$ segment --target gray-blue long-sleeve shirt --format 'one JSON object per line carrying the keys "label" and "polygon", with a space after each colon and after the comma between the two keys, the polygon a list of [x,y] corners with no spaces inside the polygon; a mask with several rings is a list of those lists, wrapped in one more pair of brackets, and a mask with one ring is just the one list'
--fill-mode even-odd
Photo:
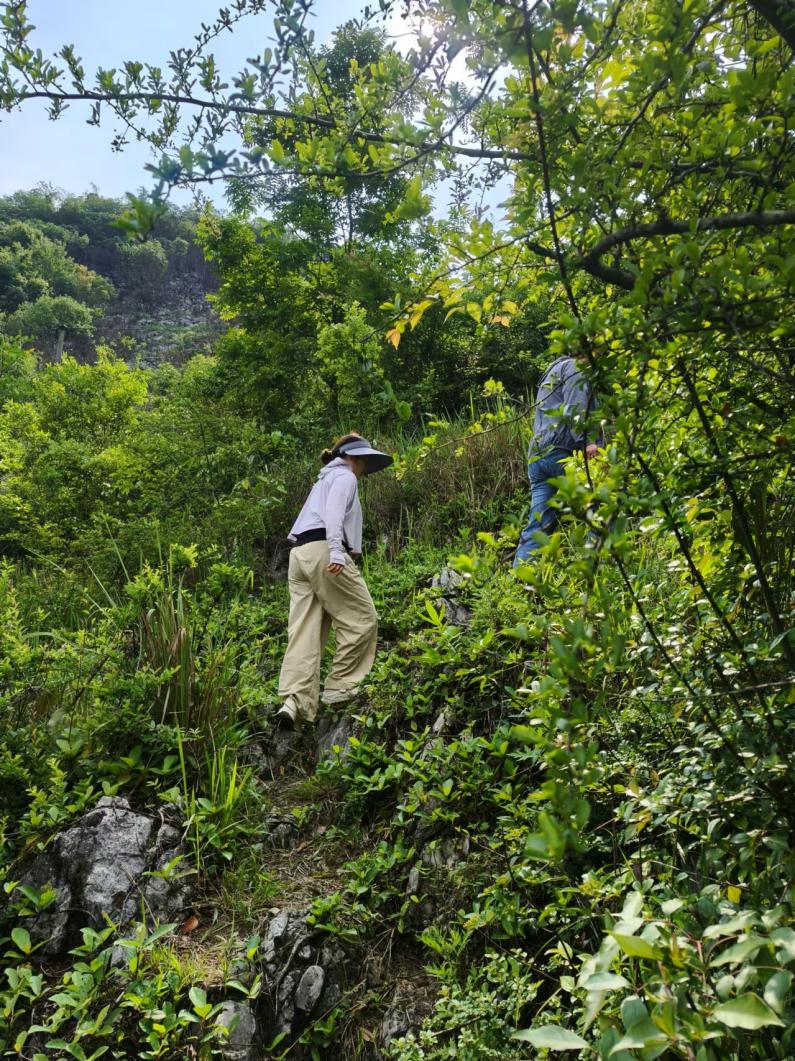
{"label": "gray-blue long-sleeve shirt", "polygon": [[598,441],[601,432],[586,429],[588,420],[598,406],[592,387],[575,359],[571,357],[560,357],[546,370],[538,384],[536,399],[533,433],[530,451],[536,453],[553,448],[562,448],[574,451],[583,448],[589,440]]}

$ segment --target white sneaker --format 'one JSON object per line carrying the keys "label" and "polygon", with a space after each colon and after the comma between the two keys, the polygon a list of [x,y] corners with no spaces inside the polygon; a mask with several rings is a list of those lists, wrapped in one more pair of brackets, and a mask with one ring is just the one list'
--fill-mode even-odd
{"label": "white sneaker", "polygon": [[350,702],[356,698],[360,690],[358,686],[343,690],[332,690],[324,691],[321,697],[321,702],[325,705],[331,706]]}
{"label": "white sneaker", "polygon": [[293,700],[287,699],[276,714],[276,724],[286,729],[293,729],[297,728],[297,710]]}

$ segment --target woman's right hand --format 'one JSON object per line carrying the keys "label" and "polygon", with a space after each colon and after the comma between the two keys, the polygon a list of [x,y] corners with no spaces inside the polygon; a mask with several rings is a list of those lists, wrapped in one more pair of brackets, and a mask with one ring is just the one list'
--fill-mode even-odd
{"label": "woman's right hand", "polygon": [[340,563],[330,563],[327,568],[327,572],[333,576],[338,576],[344,569],[345,565]]}

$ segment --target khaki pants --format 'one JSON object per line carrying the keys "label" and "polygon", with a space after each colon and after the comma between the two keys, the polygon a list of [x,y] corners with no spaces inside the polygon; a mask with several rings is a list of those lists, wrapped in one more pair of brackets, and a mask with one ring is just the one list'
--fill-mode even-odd
{"label": "khaki pants", "polygon": [[279,696],[293,699],[299,716],[306,721],[313,722],[318,710],[321,660],[332,624],[336,635],[336,650],[332,666],[325,683],[324,694],[349,691],[357,686],[370,671],[375,657],[377,629],[377,616],[370,593],[354,561],[349,557],[343,570],[337,577],[328,573],[329,551],[327,541],[317,541],[293,548],[290,555],[288,580],[290,595],[287,647],[280,674]]}

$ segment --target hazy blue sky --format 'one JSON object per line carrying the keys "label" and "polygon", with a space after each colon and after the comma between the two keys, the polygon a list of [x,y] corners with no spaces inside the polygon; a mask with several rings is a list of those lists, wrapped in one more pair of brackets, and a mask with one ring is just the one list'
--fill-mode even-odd
{"label": "hazy blue sky", "polygon": [[[132,142],[122,153],[113,153],[110,147],[112,124],[106,116],[100,129],[86,124],[87,111],[75,104],[58,122],[49,121],[44,105],[35,100],[13,114],[0,113],[0,194],[32,187],[43,180],[70,192],[82,193],[94,183],[103,195],[121,196],[151,182],[143,166],[152,159],[147,146]],[[88,72],[100,65],[109,67],[131,58],[164,66],[170,50],[191,44],[194,31],[214,18],[222,0],[28,0],[29,18],[38,27],[29,42],[49,55],[64,43],[73,43]],[[265,15],[245,20],[236,34],[225,34],[212,48],[224,72],[231,74],[240,69],[246,57],[262,52],[268,43],[272,19]],[[319,42],[327,38],[334,28],[360,13],[366,0],[316,0],[313,27]]]}

